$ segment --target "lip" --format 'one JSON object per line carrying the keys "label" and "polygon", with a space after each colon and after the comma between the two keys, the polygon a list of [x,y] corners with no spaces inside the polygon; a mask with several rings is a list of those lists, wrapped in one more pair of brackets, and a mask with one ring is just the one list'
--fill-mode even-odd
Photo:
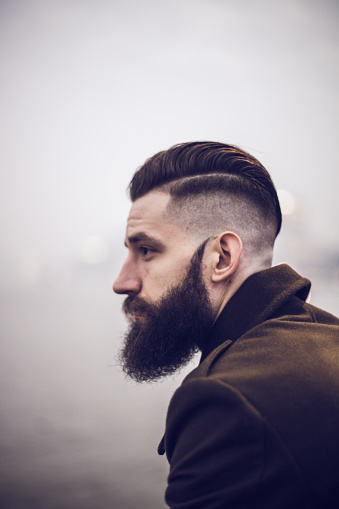
{"label": "lip", "polygon": [[132,314],[132,319],[135,320],[139,320],[143,318],[141,314],[135,313]]}
{"label": "lip", "polygon": [[131,312],[127,314],[127,318],[131,321],[137,321],[141,319],[142,319],[142,315],[138,313],[135,313]]}

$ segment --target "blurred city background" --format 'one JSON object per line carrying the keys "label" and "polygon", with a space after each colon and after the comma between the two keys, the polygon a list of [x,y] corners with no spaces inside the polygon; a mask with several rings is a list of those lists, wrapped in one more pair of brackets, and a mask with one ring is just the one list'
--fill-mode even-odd
{"label": "blurred city background", "polygon": [[115,360],[125,325],[121,310],[122,299],[110,290],[124,256],[124,227],[130,204],[125,191],[135,169],[156,152],[183,141],[210,140],[236,144],[248,150],[267,167],[280,193],[285,220],[276,246],[275,263],[286,262],[313,282],[312,303],[333,313],[339,313],[338,162],[338,25],[339,3],[332,0],[40,0],[0,0],[0,196],[1,358],[0,509],[162,509],[168,467],[165,459],[155,451],[162,436],[169,399],[185,373],[193,367],[198,358],[179,375],[158,384],[140,386],[125,379]]}

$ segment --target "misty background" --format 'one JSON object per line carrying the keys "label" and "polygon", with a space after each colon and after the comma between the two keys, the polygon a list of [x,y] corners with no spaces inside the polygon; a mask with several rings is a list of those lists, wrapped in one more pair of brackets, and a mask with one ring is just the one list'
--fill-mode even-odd
{"label": "misty background", "polygon": [[182,373],[158,384],[138,385],[126,379],[115,361],[125,324],[121,311],[122,297],[113,294],[111,287],[126,253],[123,244],[125,223],[129,208],[126,189],[135,169],[154,153],[180,142],[199,140],[219,141],[238,145],[252,153],[267,167],[279,191],[284,214],[283,228],[277,242],[275,263],[286,262],[313,282],[312,303],[338,315],[339,309],[338,166],[338,88],[339,4],[334,0],[23,0],[0,0],[0,237],[1,316],[0,509],[111,509],[164,509],[163,495],[168,468],[166,460],[155,452],[163,432],[168,401],[184,375],[199,361],[198,357]]}

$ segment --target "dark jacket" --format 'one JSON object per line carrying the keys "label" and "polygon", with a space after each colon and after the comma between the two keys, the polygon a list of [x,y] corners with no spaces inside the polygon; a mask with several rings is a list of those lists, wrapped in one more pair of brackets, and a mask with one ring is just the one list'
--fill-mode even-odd
{"label": "dark jacket", "polygon": [[339,508],[339,396],[338,348],[339,319],[304,302],[309,292],[311,282],[301,277],[285,264],[255,274],[248,278],[227,304],[214,326],[203,351],[200,365],[187,376],[171,400],[168,411],[165,436],[159,447],[159,454],[166,452],[170,465],[166,502],[172,509],[286,509]]}

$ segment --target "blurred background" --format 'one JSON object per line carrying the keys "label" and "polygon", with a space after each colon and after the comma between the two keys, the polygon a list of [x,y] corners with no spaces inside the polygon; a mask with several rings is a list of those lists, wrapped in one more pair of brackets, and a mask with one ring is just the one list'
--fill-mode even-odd
{"label": "blurred background", "polygon": [[333,313],[339,313],[338,164],[338,2],[332,0],[82,0],[0,0],[0,192],[1,360],[0,507],[8,509],[32,508],[37,509],[157,509],[166,507],[163,501],[168,466],[165,458],[157,456],[156,449],[162,436],[168,400],[186,372],[193,368],[198,358],[180,374],[159,384],[139,386],[125,379],[115,360],[125,323],[121,311],[122,297],[115,296],[110,288],[124,257],[124,227],[130,204],[125,191],[135,169],[156,152],[183,141],[210,140],[240,145],[259,159],[268,169],[279,191],[285,220],[277,244],[275,263],[286,262],[313,281],[312,303]]}

